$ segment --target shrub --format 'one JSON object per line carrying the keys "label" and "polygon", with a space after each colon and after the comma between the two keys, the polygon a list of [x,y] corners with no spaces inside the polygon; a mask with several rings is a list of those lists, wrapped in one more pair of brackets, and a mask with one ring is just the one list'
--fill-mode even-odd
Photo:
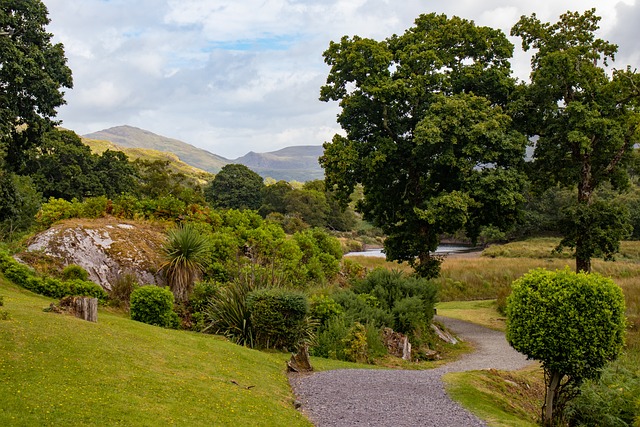
{"label": "shrub", "polygon": [[329,319],[342,313],[343,311],[342,307],[333,299],[327,296],[321,295],[315,295],[310,298],[310,315],[322,325],[325,325]]}
{"label": "shrub", "polygon": [[[415,277],[408,277],[399,271],[391,271],[383,269],[375,269],[361,281],[357,282],[353,289],[358,294],[368,294],[376,298],[380,303],[380,308],[389,312],[394,311],[395,322],[387,325],[398,331],[405,328],[404,333],[408,333],[420,326],[428,325],[433,317],[437,291],[435,284],[427,279]],[[405,306],[411,304],[411,310],[416,310],[416,314],[410,317],[414,320],[409,323],[409,315]],[[396,308],[399,301],[406,298],[413,298],[410,303],[406,301]],[[402,320],[398,317],[402,313]]]}
{"label": "shrub", "polygon": [[304,335],[305,320],[309,312],[309,307],[306,297],[301,293],[280,289],[264,289],[252,292],[248,296],[247,301],[251,322],[255,335],[255,345],[260,348],[286,349],[292,351],[296,351]]}
{"label": "shrub", "polygon": [[254,337],[254,333],[251,324],[250,314],[247,304],[247,296],[253,289],[251,282],[247,280],[237,280],[224,286],[220,287],[211,299],[204,313],[206,327],[204,328],[203,332],[207,332],[221,334],[238,344],[253,347]]}
{"label": "shrub", "polygon": [[174,297],[170,290],[156,286],[148,285],[136,289],[132,292],[130,301],[131,319],[152,325],[171,328],[177,328],[179,324],[179,320],[177,315],[173,310]]}
{"label": "shrub", "polygon": [[113,306],[120,307],[124,307],[125,309],[129,309],[131,294],[139,285],[135,276],[131,274],[125,274],[118,277],[112,285],[109,297],[110,302]]}
{"label": "shrub", "polygon": [[346,360],[353,362],[364,363],[368,362],[368,350],[366,330],[362,323],[356,322],[351,327],[343,340],[345,344],[345,354]]}
{"label": "shrub", "polygon": [[141,204],[138,198],[132,195],[122,195],[113,200],[112,211],[113,215],[119,218],[130,219],[134,219],[136,215],[141,213],[142,209]]}
{"label": "shrub", "polygon": [[189,301],[189,308],[192,313],[203,312],[206,308],[210,301],[216,294],[219,288],[219,284],[213,281],[204,281],[202,282],[197,282],[195,285]]}
{"label": "shrub", "polygon": [[394,303],[393,312],[395,319],[395,330],[404,334],[410,334],[418,330],[425,330],[428,325],[427,319],[427,315],[424,310],[424,304],[421,298],[417,296],[402,298]]}
{"label": "shrub", "polygon": [[82,296],[97,297],[102,303],[107,299],[107,295],[102,287],[92,282],[77,279],[66,281],[50,277],[40,277],[36,276],[35,272],[28,267],[16,261],[6,253],[0,253],[0,271],[4,274],[6,278],[18,285],[38,294],[54,298],[61,298],[65,296]]}
{"label": "shrub", "polygon": [[563,405],[574,395],[577,386],[587,379],[598,378],[601,368],[617,357],[624,343],[625,319],[624,297],[621,290],[612,280],[597,274],[575,273],[567,269],[553,272],[542,269],[533,270],[514,282],[507,304],[507,340],[516,349],[532,359],[541,361],[545,373],[546,387],[545,403],[542,409],[542,417],[545,425],[556,423],[562,418]]}
{"label": "shrub", "polygon": [[345,313],[345,317],[352,322],[358,322],[364,324],[370,324],[379,327],[390,326],[394,325],[394,315],[389,311],[376,306],[378,304],[377,300],[369,295],[363,294],[359,295],[350,290],[335,293],[333,297],[338,304],[343,307]]}
{"label": "shrub", "polygon": [[640,375],[637,362],[627,359],[613,362],[603,370],[601,377],[597,380],[588,380],[581,386],[579,396],[570,402],[565,412],[570,425],[601,427],[634,426],[634,420],[640,417]]}
{"label": "shrub", "polygon": [[62,279],[65,280],[80,279],[78,280],[88,281],[88,273],[85,269],[78,265],[74,264],[70,264],[63,269],[62,274]]}
{"label": "shrub", "polygon": [[75,198],[70,202],[63,199],[58,199],[51,197],[48,201],[42,205],[40,210],[36,215],[36,221],[41,227],[48,228],[56,222],[65,219],[77,217],[80,207],[79,203]]}
{"label": "shrub", "polygon": [[97,218],[104,217],[106,213],[109,200],[104,196],[100,196],[98,197],[93,197],[85,199],[81,205],[79,215],[85,218]]}
{"label": "shrub", "polygon": [[4,297],[0,295],[0,307],[3,306],[4,306]]}
{"label": "shrub", "polygon": [[346,360],[345,349],[345,339],[349,330],[349,324],[344,315],[338,315],[328,319],[325,325],[319,328],[317,335],[317,345],[310,349],[310,354],[314,356],[322,357],[340,360]]}

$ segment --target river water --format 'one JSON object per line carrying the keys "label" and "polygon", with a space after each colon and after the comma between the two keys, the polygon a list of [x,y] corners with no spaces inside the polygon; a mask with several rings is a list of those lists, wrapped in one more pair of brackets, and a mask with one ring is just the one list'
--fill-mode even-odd
{"label": "river water", "polygon": [[[457,245],[443,244],[438,247],[435,253],[438,255],[444,255],[453,253],[457,253],[468,252],[474,250],[475,248],[469,246]],[[385,257],[382,247],[377,249],[373,249],[360,252],[351,252],[344,255],[346,256],[360,256],[381,257]]]}

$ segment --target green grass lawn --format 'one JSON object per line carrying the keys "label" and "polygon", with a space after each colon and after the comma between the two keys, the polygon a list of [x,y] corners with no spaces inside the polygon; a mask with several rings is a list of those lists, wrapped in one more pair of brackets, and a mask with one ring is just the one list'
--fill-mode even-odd
{"label": "green grass lawn", "polygon": [[0,322],[0,426],[70,425],[128,425],[305,426],[311,425],[293,406],[293,397],[288,384],[282,355],[270,354],[243,348],[215,336],[163,329],[132,321],[120,315],[99,309],[98,323],[90,323],[71,316],[42,312],[53,300],[32,294],[0,279],[0,296],[4,297],[2,311],[8,313],[8,319]]}

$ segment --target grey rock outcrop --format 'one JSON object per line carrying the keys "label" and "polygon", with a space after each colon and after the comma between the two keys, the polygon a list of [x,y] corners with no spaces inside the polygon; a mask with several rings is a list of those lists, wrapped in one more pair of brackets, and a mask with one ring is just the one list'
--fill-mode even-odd
{"label": "grey rock outcrop", "polygon": [[44,254],[62,259],[64,265],[76,264],[87,270],[90,279],[107,290],[111,290],[112,285],[122,276],[126,274],[134,275],[140,284],[163,284],[163,279],[158,273],[158,269],[162,262],[161,255],[162,244],[165,238],[165,229],[161,224],[121,220],[111,217],[96,219],[75,219],[65,220],[55,224],[50,228],[32,238],[27,247],[28,252],[40,251]]}

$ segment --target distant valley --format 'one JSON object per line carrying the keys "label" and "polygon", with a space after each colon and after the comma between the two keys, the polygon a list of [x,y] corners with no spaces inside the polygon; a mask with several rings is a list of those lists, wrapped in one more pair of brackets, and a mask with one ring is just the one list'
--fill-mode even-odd
{"label": "distant valley", "polygon": [[85,143],[95,151],[103,151],[107,149],[123,151],[130,157],[134,158],[147,157],[154,159],[158,157],[158,152],[176,155],[180,162],[203,171],[195,173],[205,177],[207,172],[215,174],[225,165],[232,163],[242,164],[264,177],[269,177],[279,180],[290,181],[294,180],[302,182],[317,179],[323,179],[324,173],[317,160],[322,154],[323,150],[322,146],[294,146],[271,152],[263,153],[250,152],[240,158],[233,160],[227,159],[179,140],[158,135],[149,131],[130,126],[119,126],[84,135]]}

